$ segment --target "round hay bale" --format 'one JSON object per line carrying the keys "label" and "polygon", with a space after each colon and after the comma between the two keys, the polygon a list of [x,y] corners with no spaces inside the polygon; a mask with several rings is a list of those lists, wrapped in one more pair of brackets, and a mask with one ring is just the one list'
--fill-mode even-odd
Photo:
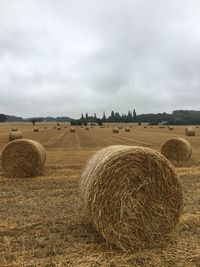
{"label": "round hay bale", "polygon": [[126,127],[125,130],[125,132],[130,132],[130,128]]}
{"label": "round hay bale", "polygon": [[44,128],[45,129],[47,129],[46,125]]}
{"label": "round hay bale", "polygon": [[22,139],[22,132],[20,131],[11,131],[9,134],[9,139],[8,137],[9,141],[12,141],[16,139]]}
{"label": "round hay bale", "polygon": [[117,128],[113,128],[113,133],[119,133],[119,129]]}
{"label": "round hay bale", "polygon": [[36,176],[42,174],[42,172],[46,158],[46,155],[44,147],[39,143],[35,141],[26,139],[19,139],[11,142],[6,145],[3,150],[2,153],[1,165],[4,172],[8,177],[20,177],[18,178],[31,177]]}
{"label": "round hay bale", "polygon": [[39,132],[39,128],[35,128],[34,127],[33,132]]}
{"label": "round hay bale", "polygon": [[195,136],[195,131],[192,127],[188,127],[187,129],[186,127],[186,136]]}
{"label": "round hay bale", "polygon": [[61,126],[57,126],[57,130],[61,130]]}
{"label": "round hay bale", "polygon": [[15,127],[10,129],[12,130],[10,131],[17,131],[19,130]]}
{"label": "round hay bale", "polygon": [[70,132],[74,132],[72,133],[76,132],[76,129],[75,128],[70,128]]}
{"label": "round hay bale", "polygon": [[89,127],[85,127],[85,130],[89,130]]}
{"label": "round hay bale", "polygon": [[94,226],[110,244],[113,244],[124,251],[132,251],[140,248],[156,246],[163,242],[168,235],[174,228],[177,224],[183,208],[183,202],[182,189],[179,178],[175,169],[169,161],[159,153],[151,149],[137,146],[122,146],[110,146],[99,151],[89,160],[82,174],[80,184],[80,188],[82,196],[92,222]]}
{"label": "round hay bale", "polygon": [[192,148],[190,143],[186,140],[182,138],[172,138],[168,140],[161,146],[161,152],[168,160],[172,161],[176,161],[178,162],[187,160],[191,157],[192,153]]}
{"label": "round hay bale", "polygon": [[118,126],[118,129],[122,129],[122,126]]}
{"label": "round hay bale", "polygon": [[174,130],[174,128],[170,126],[167,128],[170,130]]}

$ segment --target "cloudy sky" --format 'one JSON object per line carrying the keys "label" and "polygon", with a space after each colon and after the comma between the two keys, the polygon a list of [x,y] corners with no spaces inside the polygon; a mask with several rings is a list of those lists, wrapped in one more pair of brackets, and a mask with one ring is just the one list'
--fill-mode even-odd
{"label": "cloudy sky", "polygon": [[105,109],[107,115],[112,110],[123,112],[135,108],[137,113],[160,112],[170,112],[175,109],[200,109],[200,0],[194,0],[36,0],[0,0],[0,113],[13,114],[25,117],[49,115],[53,116],[66,115],[77,118],[82,112],[92,114],[96,112],[100,117]]}

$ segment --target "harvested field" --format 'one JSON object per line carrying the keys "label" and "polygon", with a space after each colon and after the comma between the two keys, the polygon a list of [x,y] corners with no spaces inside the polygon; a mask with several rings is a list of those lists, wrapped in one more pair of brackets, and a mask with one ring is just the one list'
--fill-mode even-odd
{"label": "harvested field", "polygon": [[[32,267],[36,266],[47,267],[65,266],[76,267],[134,267],[200,267],[200,224],[199,220],[200,212],[200,128],[195,128],[195,136],[185,136],[185,126],[174,126],[174,130],[170,132],[167,128],[137,126],[133,125],[130,132],[120,131],[117,135],[112,132],[112,127],[101,128],[96,126],[88,131],[80,127],[76,127],[76,133],[70,133],[70,128],[63,128],[60,132],[52,128],[56,124],[38,123],[39,132],[34,134],[32,124],[13,124],[12,126],[23,132],[23,138],[32,139],[41,143],[46,149],[47,158],[43,176],[32,178],[6,178],[0,166],[0,266],[10,267],[21,266]],[[160,151],[161,144],[168,139],[175,137],[183,137],[191,143],[194,152],[188,161],[180,163],[176,168],[182,182],[184,193],[184,210],[186,214],[169,242],[164,247],[129,253],[125,253],[113,246],[108,245],[104,239],[94,230],[84,208],[78,187],[80,176],[87,160],[98,150],[109,145],[139,145]],[[0,155],[3,147],[8,143],[8,136],[11,126],[6,124],[0,127]]]}

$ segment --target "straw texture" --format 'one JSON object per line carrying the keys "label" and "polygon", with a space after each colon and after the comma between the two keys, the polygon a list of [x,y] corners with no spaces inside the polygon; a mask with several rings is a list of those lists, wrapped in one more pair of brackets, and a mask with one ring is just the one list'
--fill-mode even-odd
{"label": "straw texture", "polygon": [[42,174],[42,172],[46,158],[46,155],[44,147],[42,145],[35,141],[26,139],[19,139],[11,142],[7,144],[4,148],[2,152],[2,156],[1,161],[2,168],[6,176],[11,177],[19,177],[19,178],[36,176]]}
{"label": "straw texture", "polygon": [[180,182],[176,172],[174,168],[168,160],[159,153],[148,148],[133,146],[109,146],[96,153],[88,162],[82,174],[80,184],[80,188],[83,199],[94,227],[101,233],[108,243],[113,244],[124,251],[133,251],[138,248],[157,246],[164,240],[177,224],[182,211],[183,202],[182,197],[182,190]]}

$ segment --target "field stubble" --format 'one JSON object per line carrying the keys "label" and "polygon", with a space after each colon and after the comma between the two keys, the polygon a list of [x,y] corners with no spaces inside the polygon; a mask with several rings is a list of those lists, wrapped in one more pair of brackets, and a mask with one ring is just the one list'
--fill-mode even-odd
{"label": "field stubble", "polygon": [[[133,254],[123,253],[114,247],[110,247],[93,228],[85,211],[80,197],[78,185],[81,172],[87,160],[94,153],[99,149],[108,145],[118,144],[125,145],[141,145],[159,150],[162,143],[168,138],[177,136],[185,137],[184,127],[175,127],[175,131],[170,131],[166,128],[160,130],[158,127],[148,128],[133,126],[130,132],[125,132],[124,127],[116,134],[112,133],[112,128],[105,128],[95,127],[87,131],[83,128],[77,128],[76,133],[70,133],[68,128],[64,128],[60,131],[53,129],[52,124],[46,124],[47,129],[44,129],[44,124],[38,125],[40,132],[33,132],[33,127],[17,123],[16,128],[22,131],[24,138],[29,138],[41,142],[47,150],[47,161],[45,167],[44,175],[36,178],[18,179],[6,178],[0,168],[0,266],[25,266],[29,267],[36,266],[48,267],[59,266],[80,266],[95,267],[99,266],[112,267],[126,267],[130,266],[139,267],[156,266],[195,267],[200,267],[200,130],[198,129],[195,137],[186,137],[191,143],[193,147],[193,156],[187,163],[178,164],[177,170],[183,183],[185,210],[185,218],[173,235],[171,241],[163,248],[154,250],[138,251]],[[0,127],[0,151],[8,141],[9,126]]]}

